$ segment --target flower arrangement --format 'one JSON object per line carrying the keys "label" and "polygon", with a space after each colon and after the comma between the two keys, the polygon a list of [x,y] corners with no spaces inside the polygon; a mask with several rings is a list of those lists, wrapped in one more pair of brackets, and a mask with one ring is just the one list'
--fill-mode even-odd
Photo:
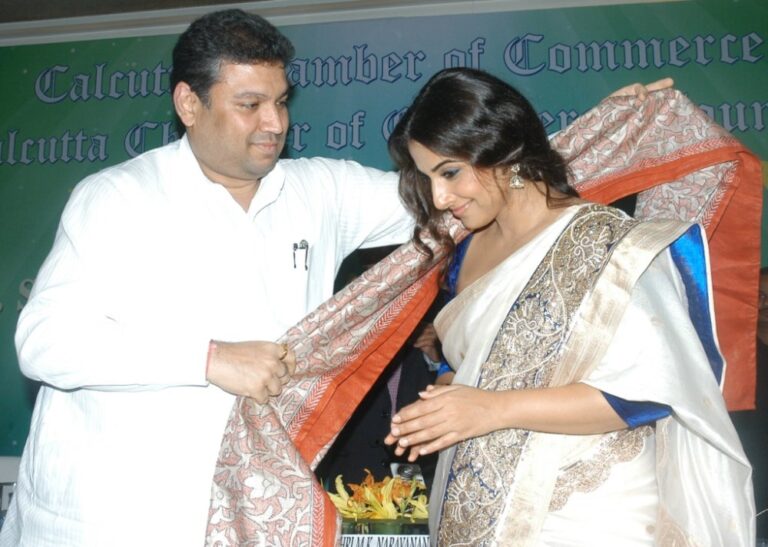
{"label": "flower arrangement", "polygon": [[412,521],[416,519],[426,519],[428,515],[428,505],[426,491],[426,485],[422,481],[415,479],[406,479],[399,477],[386,477],[380,481],[376,482],[370,472],[366,469],[367,477],[359,484],[348,484],[351,494],[345,489],[341,475],[337,476],[335,481],[336,493],[328,493],[331,499],[343,518],[356,520],[363,519],[390,519],[407,518]]}

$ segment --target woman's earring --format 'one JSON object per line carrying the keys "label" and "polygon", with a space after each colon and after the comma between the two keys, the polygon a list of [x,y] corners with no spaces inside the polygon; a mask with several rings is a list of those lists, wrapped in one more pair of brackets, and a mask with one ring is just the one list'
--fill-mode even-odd
{"label": "woman's earring", "polygon": [[514,190],[521,189],[525,187],[523,178],[519,174],[520,168],[520,164],[515,164],[511,166],[511,170],[512,174],[509,181],[509,188]]}

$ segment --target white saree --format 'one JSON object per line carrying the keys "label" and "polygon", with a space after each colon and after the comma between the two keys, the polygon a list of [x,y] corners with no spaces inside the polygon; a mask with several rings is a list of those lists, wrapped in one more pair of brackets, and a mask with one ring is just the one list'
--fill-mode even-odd
{"label": "white saree", "polygon": [[462,443],[442,453],[430,499],[430,525],[433,545],[605,545],[752,546],[754,539],[754,518],[749,465],[727,414],[719,388],[723,364],[714,334],[706,252],[698,226],[672,221],[638,223],[611,209],[596,205],[565,208],[559,219],[524,247],[461,292],[439,314],[435,322],[447,360],[458,368],[454,382],[489,389],[524,389],[582,382],[629,401],[651,401],[671,406],[671,416],[651,425],[595,436],[556,435],[509,429]]}

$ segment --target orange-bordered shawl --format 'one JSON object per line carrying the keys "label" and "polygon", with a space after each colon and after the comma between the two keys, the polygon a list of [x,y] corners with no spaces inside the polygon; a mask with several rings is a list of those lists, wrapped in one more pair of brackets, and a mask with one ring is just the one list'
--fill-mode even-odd
{"label": "orange-bordered shawl", "polygon": [[[298,369],[293,382],[266,406],[238,397],[225,432],[214,479],[206,544],[211,546],[278,545],[335,545],[339,539],[337,512],[312,472],[359,402],[416,325],[436,294],[441,252],[429,263],[408,243],[305,318],[282,338],[297,352]],[[584,198],[604,203],[638,192],[636,215],[702,222],[709,239],[717,326],[721,348],[728,364],[724,393],[731,410],[754,407],[756,325],[760,243],[759,238],[762,191],[759,160],[727,132],[678,92],[670,90],[651,94],[645,101],[629,97],[610,97],[555,137],[553,144],[567,159],[575,186]]]}

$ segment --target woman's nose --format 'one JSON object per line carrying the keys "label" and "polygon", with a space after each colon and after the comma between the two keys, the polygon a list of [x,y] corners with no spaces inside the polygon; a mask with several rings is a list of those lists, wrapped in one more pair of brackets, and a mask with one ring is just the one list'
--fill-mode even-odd
{"label": "woman's nose", "polygon": [[439,182],[433,181],[431,187],[433,199],[433,203],[435,207],[439,210],[443,210],[448,209],[449,201],[449,194],[446,190],[445,186]]}

